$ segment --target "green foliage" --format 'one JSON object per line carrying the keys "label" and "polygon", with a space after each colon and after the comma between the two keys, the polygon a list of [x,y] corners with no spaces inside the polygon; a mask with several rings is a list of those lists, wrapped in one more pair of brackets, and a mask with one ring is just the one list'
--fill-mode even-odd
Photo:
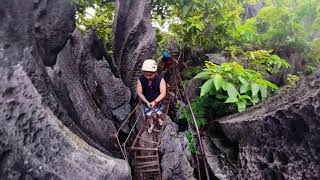
{"label": "green foliage", "polygon": [[184,80],[185,79],[191,79],[196,75],[202,71],[202,67],[200,66],[195,66],[193,67],[192,67],[188,69],[183,70],[183,72],[181,74]]}
{"label": "green foliage", "polygon": [[306,66],[305,64],[305,67],[303,71],[303,72],[300,73],[304,75],[306,76],[309,76],[314,74],[316,72],[317,68],[315,65],[311,64],[307,64]]}
{"label": "green foliage", "polygon": [[155,0],[155,16],[160,13],[162,18],[155,18],[161,23],[165,22],[165,18],[176,19],[175,21],[171,21],[169,28],[170,33],[178,40],[181,48],[205,49],[212,48],[224,51],[234,60],[245,51],[252,51],[260,49],[271,49],[278,54],[284,51],[291,51],[300,52],[308,54],[308,59],[313,60],[317,58],[319,46],[316,45],[312,46],[310,42],[311,38],[310,35],[314,34],[320,27],[320,1],[316,0],[279,0],[275,1],[271,0],[265,0],[266,5],[255,17],[248,19],[242,24],[240,20],[240,16],[243,11],[243,4],[253,4],[257,1],[251,0],[234,1],[230,0],[225,1],[211,0]]}
{"label": "green foliage", "polygon": [[77,12],[81,14],[85,13],[85,10],[90,7],[92,8],[99,7],[103,7],[107,5],[109,5],[107,4],[114,1],[112,0],[69,0],[70,3],[76,6]]}
{"label": "green foliage", "polygon": [[[296,52],[305,55],[305,69],[301,74],[310,75],[316,70],[316,66],[320,61],[320,40],[315,38],[314,34],[320,29],[320,0],[263,0],[266,4],[256,16],[241,22],[240,16],[243,11],[244,4],[256,4],[256,0],[225,1],[213,0],[155,0],[156,4],[155,8],[157,13],[153,13],[154,16],[161,14],[160,18],[154,18],[161,24],[168,22],[165,18],[176,19],[169,23],[169,33],[163,34],[166,38],[162,38],[160,44],[164,44],[174,37],[179,43],[180,49],[189,49],[206,52],[223,52],[233,60],[246,60],[244,66],[250,69],[245,69],[240,65],[236,63],[225,63],[221,65],[216,65],[207,62],[205,69],[197,74],[195,78],[203,80],[200,96],[192,101],[193,108],[197,109],[196,115],[202,122],[202,118],[208,120],[238,111],[242,111],[247,107],[255,104],[267,98],[271,93],[277,89],[277,86],[270,82],[263,79],[266,75],[278,73],[282,69],[291,67],[288,63],[277,55],[289,54]],[[179,118],[190,121],[191,114],[184,108],[179,109],[186,112]],[[296,83],[297,77],[289,74],[288,79],[289,83]],[[190,74],[193,74],[193,70],[187,70],[184,77],[189,80]]]}
{"label": "green foliage", "polygon": [[290,64],[285,60],[274,54],[270,54],[272,53],[272,50],[266,51],[268,50],[258,50],[256,51],[248,51],[245,53],[245,57],[249,64],[249,66],[250,68],[263,73],[274,74],[278,73],[282,69],[291,67],[290,66]]}
{"label": "green foliage", "polygon": [[248,105],[255,104],[267,98],[268,94],[268,91],[278,89],[276,85],[268,81],[263,79],[262,75],[258,72],[250,69],[245,69],[239,64],[235,62],[228,63],[224,63],[220,65],[213,64],[212,62],[207,61],[205,64],[206,68],[194,78],[206,80],[201,87],[201,93],[200,98],[208,94],[213,95],[218,99],[226,103],[231,103],[236,105],[239,112],[245,110]]}
{"label": "green foliage", "polygon": [[320,39],[318,38],[314,39],[310,44],[310,50],[307,55],[307,57],[310,61],[310,62],[314,64],[318,64],[320,61]]}
{"label": "green foliage", "polygon": [[[111,51],[112,30],[112,26],[115,6],[114,7],[114,3],[107,3],[107,1],[98,0],[92,1],[77,1],[79,7],[76,14],[76,24],[78,29],[82,31],[84,31],[88,29],[96,29],[98,36],[105,42],[107,50]],[[89,7],[90,7],[94,9],[94,14],[89,14],[85,9]]]}
{"label": "green foliage", "polygon": [[288,89],[294,87],[296,84],[300,79],[300,77],[296,75],[290,74],[288,74],[287,77],[287,82],[283,89]]}
{"label": "green foliage", "polygon": [[300,80],[300,77],[296,75],[290,74],[288,74],[287,77],[287,81],[288,81],[287,85],[292,86],[296,84],[296,82]]}
{"label": "green foliage", "polygon": [[[196,120],[197,125],[200,127],[204,127],[207,123],[207,121],[205,117],[206,113],[205,103],[204,105],[203,102],[200,98],[197,98],[192,101],[192,109],[194,113]],[[179,114],[178,119],[179,120],[186,121],[191,124],[195,124],[194,123],[190,109],[185,105],[180,105],[178,109]]]}
{"label": "green foliage", "polygon": [[232,60],[236,60],[238,55],[243,53],[242,50],[243,49],[236,45],[231,45],[229,46],[224,49],[230,56]]}
{"label": "green foliage", "polygon": [[156,29],[157,49],[158,47],[157,56],[159,57],[159,61],[162,57],[161,51],[165,49],[170,49],[173,44],[178,41],[178,37],[173,33],[169,32],[163,32],[158,29]]}
{"label": "green foliage", "polygon": [[187,137],[188,141],[188,147],[189,151],[193,154],[196,154],[197,150],[196,149],[195,142],[196,144],[195,139],[193,135],[190,131],[185,131],[185,136]]}
{"label": "green foliage", "polygon": [[246,49],[255,49],[259,48],[264,49],[275,49],[277,52],[289,50],[293,50],[301,52],[305,52],[309,50],[308,42],[311,37],[307,37],[320,29],[320,3],[316,0],[305,1],[301,0],[293,1],[278,0],[276,4],[275,1],[267,2],[267,6],[261,9],[257,16],[249,19],[243,24],[237,27],[237,29],[234,33],[233,36],[237,44]]}
{"label": "green foliage", "polygon": [[[225,47],[229,44],[228,37],[231,38],[231,34],[230,31],[236,26],[234,25],[241,22],[239,16],[242,9],[240,4],[232,0],[223,1],[215,0],[191,0],[187,1],[183,0],[174,0],[170,1],[160,0],[156,0],[157,7],[165,7],[170,6],[170,8],[164,8],[165,13],[161,11],[161,21],[163,21],[163,14],[165,14],[171,18],[176,17],[177,20],[173,23],[171,23],[169,29],[171,32],[176,34],[182,47],[189,47],[206,48],[214,46],[221,46]],[[160,8],[155,8],[156,14],[158,14],[158,9]],[[154,18],[159,20],[160,18]]]}
{"label": "green foliage", "polygon": [[288,7],[279,7],[269,6],[264,8],[259,12],[257,16],[251,19],[247,20],[245,24],[239,26],[235,32],[234,37],[238,44],[245,43],[244,47],[249,49],[257,47],[266,48],[272,48],[279,49],[283,48],[287,49],[292,48],[302,51],[306,44],[306,33],[305,33],[302,25],[295,21],[296,20],[293,14]]}

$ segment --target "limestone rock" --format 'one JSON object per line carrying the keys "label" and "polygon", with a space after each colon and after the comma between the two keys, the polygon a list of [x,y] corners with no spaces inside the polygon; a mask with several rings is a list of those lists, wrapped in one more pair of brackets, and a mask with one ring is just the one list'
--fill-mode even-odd
{"label": "limestone rock", "polygon": [[44,103],[42,97],[21,65],[16,65],[11,68],[6,68],[0,67],[0,79],[1,83],[0,90],[0,132],[1,136],[0,141],[0,179],[84,179],[128,179],[130,174],[130,168],[126,161],[114,159],[102,153],[90,146],[67,128],[62,123],[48,106]]}
{"label": "limestone rock", "polygon": [[186,88],[186,92],[189,99],[192,100],[198,96],[200,95],[200,88],[202,84],[202,80],[196,79],[191,79],[189,82],[188,86]]}
{"label": "limestone rock", "polygon": [[162,155],[161,163],[162,175],[162,179],[166,180],[169,179],[194,179],[193,174],[193,169],[190,164],[189,160],[191,155],[187,148],[188,141],[186,137],[185,137],[183,133],[177,133],[179,127],[175,123],[171,121],[168,115],[166,120],[167,124],[163,132],[160,147],[160,151]]}
{"label": "limestone rock", "polygon": [[103,114],[91,96],[90,91],[90,86],[87,79],[94,67],[95,58],[86,53],[87,46],[86,48],[84,41],[81,40],[79,32],[75,32],[72,41],[69,40],[64,49],[58,54],[57,61],[55,68],[55,86],[65,87],[63,92],[60,87],[55,89],[64,97],[69,97],[70,99],[68,104],[64,105],[65,108],[69,108],[73,107],[74,111],[73,112],[74,116],[77,116],[76,122],[93,140],[106,147],[111,151],[115,151],[116,145],[111,143],[113,135],[117,132],[112,121]]}
{"label": "limestone rock", "polygon": [[[242,113],[233,115],[210,123],[208,130],[208,138],[215,148],[220,151],[214,159],[208,159],[210,167],[215,174],[219,171],[220,175],[223,171],[222,169],[218,169],[209,162],[215,160],[215,164],[220,163],[221,167],[226,166],[233,171],[239,171],[236,173],[227,173],[223,174],[228,177],[238,178],[259,179],[317,179],[320,175],[320,155],[320,147],[319,143],[320,139],[320,72],[311,79],[306,79],[301,82],[294,88],[269,99],[266,102],[251,108]],[[219,154],[225,156],[217,161]]]}
{"label": "limestone rock", "polygon": [[[0,7],[0,86],[0,165],[0,179],[116,179],[114,178],[125,179],[129,178],[130,170],[127,163],[105,155],[92,147],[94,147],[109,155],[108,146],[102,147],[103,143],[93,140],[91,134],[87,135],[86,129],[82,129],[79,120],[86,115],[80,117],[76,110],[81,108],[72,105],[72,97],[60,92],[68,92],[68,87],[53,83],[57,72],[51,68],[56,64],[56,56],[61,49],[70,50],[70,46],[65,46],[74,28],[74,9],[68,0],[47,1],[43,0],[3,0]],[[86,95],[80,98],[90,98],[87,103],[94,101],[90,94],[93,90],[92,86],[86,86],[87,91],[77,91]],[[92,74],[86,74],[81,82],[91,82]],[[87,116],[92,113],[89,108]],[[72,78],[67,81],[73,83]],[[83,106],[83,109],[91,105]],[[101,112],[96,115],[100,117]],[[77,66],[69,66],[75,68]],[[111,123],[107,121],[103,123]]]}
{"label": "limestone rock", "polygon": [[129,88],[125,86],[120,78],[116,78],[113,74],[108,65],[107,61],[97,61],[95,67],[95,77],[97,78],[98,86],[95,93],[97,97],[100,106],[103,111],[107,111],[107,109],[111,109],[113,118],[118,121],[117,125],[120,125],[121,122],[127,118],[131,110],[130,101],[131,93]]}
{"label": "limestone rock", "polygon": [[156,30],[151,25],[151,20],[152,0],[116,0],[116,7],[115,18],[113,28],[113,46],[114,58],[121,77],[127,87],[130,87],[131,91],[135,96],[136,82],[141,73],[141,67],[144,60],[151,58],[155,58],[156,52]]}
{"label": "limestone rock", "polygon": [[131,94],[129,89],[123,83],[121,79],[115,78],[110,69],[107,61],[98,61],[91,50],[92,38],[95,34],[91,32],[83,34],[76,30],[73,34],[71,39],[67,43],[64,49],[58,54],[57,63],[55,67],[55,74],[54,83],[56,87],[56,91],[60,93],[62,97],[70,97],[70,100],[64,101],[64,107],[69,109],[73,108],[71,114],[78,117],[76,123],[94,140],[111,151],[116,152],[118,146],[114,140],[116,131],[115,123],[119,126],[124,119],[128,116],[131,110],[129,103]]}
{"label": "limestone rock", "polygon": [[265,2],[263,1],[258,1],[257,4],[246,4],[245,7],[244,13],[242,15],[242,20],[245,21],[245,20],[256,16],[259,12],[265,5]]}
{"label": "limestone rock", "polygon": [[224,54],[216,53],[212,53],[210,54],[205,54],[206,57],[208,57],[208,60],[216,64],[220,64],[218,65],[231,61],[228,59],[224,56],[222,55]]}

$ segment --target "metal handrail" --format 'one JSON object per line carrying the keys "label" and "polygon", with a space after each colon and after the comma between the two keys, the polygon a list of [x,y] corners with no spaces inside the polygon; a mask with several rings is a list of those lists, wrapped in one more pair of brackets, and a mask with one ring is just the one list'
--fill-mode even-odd
{"label": "metal handrail", "polygon": [[187,95],[185,88],[182,83],[182,79],[179,73],[177,74],[181,83],[181,85],[185,94],[189,109],[191,113],[192,117],[196,130],[198,137],[200,148],[202,156],[203,162],[205,167],[206,175],[207,179],[209,180],[209,174],[208,170],[207,165],[205,154],[205,153],[202,142],[199,129],[197,124],[195,116],[191,106],[191,103]]}
{"label": "metal handrail", "polygon": [[[201,172],[199,164],[199,159],[197,155],[196,154],[196,158],[198,170],[199,180],[201,180]],[[188,119],[187,118],[188,127],[189,131],[193,134],[192,135],[194,134],[193,128],[192,130],[191,125]],[[182,96],[179,90],[178,89],[178,93],[177,93],[181,100],[183,100]],[[175,74],[174,73],[176,87],[178,87],[177,79]],[[183,108],[185,115],[187,114],[186,110],[187,109]],[[194,144],[194,148],[196,148],[196,144]]]}
{"label": "metal handrail", "polygon": [[[191,103],[188,97],[185,87],[183,85],[182,79],[180,75],[180,74],[176,68],[175,70],[178,77],[184,92],[186,100],[187,100],[188,106],[191,113],[192,117],[196,130],[196,131],[198,138],[199,143],[202,157],[207,179],[209,180],[209,174],[206,159],[205,153],[203,145],[201,138],[200,133],[196,120],[194,113],[192,109]],[[178,63],[179,62],[181,54],[181,51],[178,59]]]}
{"label": "metal handrail", "polygon": [[124,148],[125,158],[127,161],[128,159],[127,158],[126,147],[127,146],[125,146],[128,140],[136,125],[141,115],[140,112],[138,116],[139,117],[137,117],[135,122],[129,133],[129,134],[126,139],[124,143],[122,144]]}
{"label": "metal handrail", "polygon": [[124,121],[119,128],[116,134],[115,134],[119,147],[124,158],[124,159],[128,160],[126,154],[125,149],[124,147],[124,151],[121,146],[123,145],[124,145],[125,148],[125,144],[129,138],[138,120],[140,116],[140,113],[139,115],[135,122],[133,127],[132,127],[130,132],[128,136],[127,137],[126,142],[121,145],[120,142],[119,138],[119,134],[122,128],[132,115],[138,108],[140,106],[141,102],[139,102],[132,111],[129,115]]}

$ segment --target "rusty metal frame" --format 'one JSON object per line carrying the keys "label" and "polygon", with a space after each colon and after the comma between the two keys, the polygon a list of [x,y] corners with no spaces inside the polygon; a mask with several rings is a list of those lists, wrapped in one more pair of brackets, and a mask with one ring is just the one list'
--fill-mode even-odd
{"label": "rusty metal frame", "polygon": [[[187,95],[185,87],[183,86],[182,79],[177,69],[175,69],[178,79],[178,80],[181,85],[183,89],[184,95],[185,93],[185,98],[187,101],[188,107],[191,113],[193,122],[195,127],[198,138],[199,143],[202,157],[203,162],[205,169],[206,176],[208,180],[210,179],[206,160],[205,152],[203,146],[203,144],[201,138],[200,133],[193,110],[192,109],[191,103]],[[179,62],[181,55],[181,51],[178,59],[178,63]],[[177,84],[177,81],[176,82]],[[198,161],[198,158],[197,159]],[[199,168],[199,165],[198,166]]]}
{"label": "rusty metal frame", "polygon": [[[125,149],[125,145],[131,134],[140,116],[140,113],[139,116],[136,120],[124,143],[122,145],[120,142],[119,138],[119,134],[122,128],[127,122],[132,115],[138,108],[140,106],[141,102],[139,102],[132,111],[129,115],[124,121],[119,128],[116,134],[115,134],[117,141],[118,144],[124,159],[128,161]],[[122,149],[122,146],[124,146],[124,149]]]}

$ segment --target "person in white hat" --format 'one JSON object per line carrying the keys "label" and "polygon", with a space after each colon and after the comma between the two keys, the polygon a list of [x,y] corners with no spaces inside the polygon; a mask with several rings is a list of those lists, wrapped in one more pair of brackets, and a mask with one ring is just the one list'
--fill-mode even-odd
{"label": "person in white hat", "polygon": [[[137,82],[137,94],[144,103],[144,111],[149,123],[150,127],[148,128],[148,132],[151,133],[154,127],[154,123],[151,114],[153,110],[159,115],[163,114],[162,113],[163,107],[161,103],[161,99],[162,100],[165,98],[166,94],[166,84],[164,80],[161,76],[156,73],[157,68],[157,64],[155,60],[150,59],[146,59],[143,63],[142,67],[143,75],[139,77],[138,81]],[[163,125],[164,122],[160,119],[159,120],[159,125]]]}

